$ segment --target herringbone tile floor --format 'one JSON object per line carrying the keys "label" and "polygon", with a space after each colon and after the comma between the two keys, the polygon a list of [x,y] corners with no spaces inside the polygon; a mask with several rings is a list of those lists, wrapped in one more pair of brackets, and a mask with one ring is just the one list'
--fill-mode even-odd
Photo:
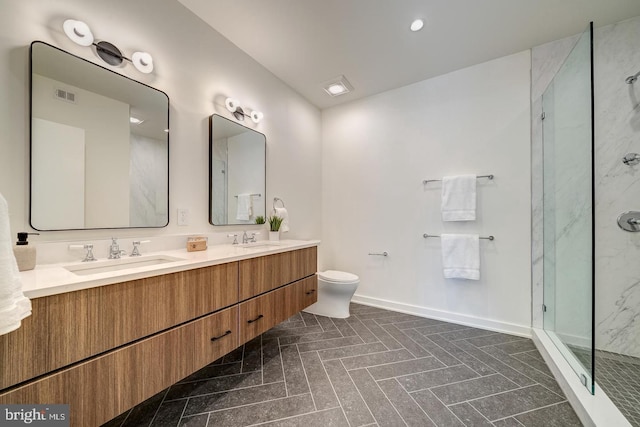
{"label": "herringbone tile floor", "polygon": [[531,340],[514,336],[398,313],[382,309],[353,304],[349,319],[335,319],[301,313],[278,325],[266,333],[109,422],[104,426],[245,426],[249,425],[322,427],[331,426],[442,426],[446,427],[465,426],[581,426],[579,421]]}

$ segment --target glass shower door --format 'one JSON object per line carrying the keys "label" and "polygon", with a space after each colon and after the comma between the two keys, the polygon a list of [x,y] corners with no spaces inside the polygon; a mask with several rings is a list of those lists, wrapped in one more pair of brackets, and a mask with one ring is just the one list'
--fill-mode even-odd
{"label": "glass shower door", "polygon": [[594,345],[593,324],[593,103],[592,76],[592,24],[589,29],[583,33],[542,97],[543,107],[543,122],[544,238],[544,329],[576,372],[585,386],[593,393],[593,349]]}

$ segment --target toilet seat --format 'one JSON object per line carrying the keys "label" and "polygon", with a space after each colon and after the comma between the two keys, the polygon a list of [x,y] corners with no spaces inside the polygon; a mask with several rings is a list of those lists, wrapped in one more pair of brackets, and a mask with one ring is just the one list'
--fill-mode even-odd
{"label": "toilet seat", "polygon": [[318,277],[322,280],[328,283],[337,284],[353,284],[359,282],[359,277],[354,274],[340,271],[332,270],[327,270],[323,272],[318,272]]}

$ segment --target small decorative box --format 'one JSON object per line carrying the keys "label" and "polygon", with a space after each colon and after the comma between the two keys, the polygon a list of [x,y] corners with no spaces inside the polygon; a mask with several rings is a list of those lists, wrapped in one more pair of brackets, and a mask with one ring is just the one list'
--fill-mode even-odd
{"label": "small decorative box", "polygon": [[198,236],[196,237],[189,237],[187,241],[187,251],[189,252],[198,251],[202,251],[207,249],[207,237]]}

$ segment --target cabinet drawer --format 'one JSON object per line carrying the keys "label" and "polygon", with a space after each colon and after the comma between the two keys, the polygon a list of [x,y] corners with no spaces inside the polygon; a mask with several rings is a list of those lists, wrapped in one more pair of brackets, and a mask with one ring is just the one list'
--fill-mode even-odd
{"label": "cabinet drawer", "polygon": [[84,427],[100,425],[193,372],[194,368],[193,352],[184,350],[191,348],[194,343],[194,324],[189,324],[147,339],[33,382],[4,394],[0,394],[0,404],[70,404],[70,412],[71,426]]}
{"label": "cabinet drawer", "polygon": [[275,296],[275,292],[268,293],[241,303],[239,307],[240,311],[239,317],[240,319],[240,345],[263,333],[276,324]]}
{"label": "cabinet drawer", "polygon": [[[81,427],[98,426],[157,393],[232,350],[238,346],[238,308],[234,307],[211,315],[88,361],[0,395],[0,404],[70,404],[71,425]],[[225,335],[212,342],[211,338]]]}
{"label": "cabinet drawer", "polygon": [[239,282],[240,286],[239,295],[240,300],[244,300],[271,290],[281,286],[309,276],[315,274],[317,270],[317,246],[294,251],[276,254],[240,261],[239,268]]}
{"label": "cabinet drawer", "polygon": [[317,302],[318,292],[318,283],[317,276],[314,275],[302,281],[303,292],[302,299],[301,303],[302,305],[299,310],[300,311],[309,306]]}
{"label": "cabinet drawer", "polygon": [[[239,310],[237,306],[227,309],[194,322],[195,330],[195,345],[193,349],[195,356],[195,370],[199,369],[205,366],[237,348],[239,345],[239,321],[238,316]],[[183,349],[183,351],[192,351],[189,349]]]}
{"label": "cabinet drawer", "polygon": [[277,307],[275,323],[279,323],[287,319],[317,301],[317,276],[314,275],[279,289],[275,291],[275,298],[278,302]]}
{"label": "cabinet drawer", "polygon": [[32,300],[32,316],[25,319],[19,329],[9,334],[0,336],[0,390],[131,342],[234,304],[238,302],[238,263],[230,263],[160,276],[39,298]]}

